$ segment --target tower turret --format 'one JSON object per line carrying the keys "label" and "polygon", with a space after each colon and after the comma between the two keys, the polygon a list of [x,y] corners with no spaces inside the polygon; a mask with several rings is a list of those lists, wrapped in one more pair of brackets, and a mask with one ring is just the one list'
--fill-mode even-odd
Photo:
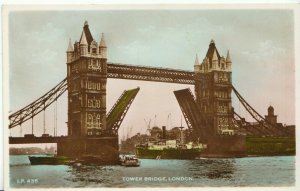
{"label": "tower turret", "polygon": [[216,50],[215,48],[212,56],[212,67],[213,69],[217,69],[218,67],[219,60],[217,54]]}
{"label": "tower turret", "polygon": [[197,72],[195,73],[200,72],[200,64],[198,59],[198,55],[196,53],[196,56],[194,66],[194,72]]}
{"label": "tower turret", "polygon": [[71,62],[73,60],[73,56],[74,52],[73,46],[71,42],[71,39],[69,39],[69,43],[68,48],[66,52],[67,56],[67,62]]}
{"label": "tower turret", "polygon": [[80,55],[83,56],[87,55],[88,53],[88,45],[85,33],[83,30],[80,41]]}
{"label": "tower turret", "polygon": [[227,70],[231,71],[229,70],[231,70],[231,66],[232,62],[230,57],[229,50],[227,51],[226,62],[226,66]]}
{"label": "tower turret", "polygon": [[99,53],[101,58],[103,58],[107,59],[107,48],[104,37],[104,33],[102,33],[100,42],[99,47]]}

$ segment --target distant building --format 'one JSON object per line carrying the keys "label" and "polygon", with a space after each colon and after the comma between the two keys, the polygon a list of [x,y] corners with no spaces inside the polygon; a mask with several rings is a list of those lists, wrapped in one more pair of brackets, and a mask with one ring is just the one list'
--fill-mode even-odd
{"label": "distant building", "polygon": [[[277,115],[274,115],[274,108],[273,106],[269,106],[267,110],[268,114],[264,116],[266,121],[267,122],[272,125],[285,131],[288,135],[295,136],[295,125],[287,125],[280,123],[277,122]],[[266,127],[263,127],[260,123],[256,122],[252,122],[254,123],[249,123],[249,125],[244,128],[246,128],[248,132],[254,132],[255,135],[260,135],[259,131],[260,129],[264,129]]]}
{"label": "distant building", "polygon": [[271,124],[277,124],[277,115],[274,115],[274,108],[271,106],[269,106],[268,109],[268,115],[265,115],[265,117],[266,121],[270,123]]}

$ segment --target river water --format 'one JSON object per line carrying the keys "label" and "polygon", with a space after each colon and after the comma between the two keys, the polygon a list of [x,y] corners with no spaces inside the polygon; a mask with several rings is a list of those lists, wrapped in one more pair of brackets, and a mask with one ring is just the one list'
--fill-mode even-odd
{"label": "river water", "polygon": [[9,157],[10,161],[10,187],[17,188],[43,188],[66,187],[161,187],[202,187],[207,186],[211,187],[228,186],[245,186],[249,187],[260,186],[266,187],[277,186],[295,186],[295,156],[266,157],[252,157],[232,159],[211,159],[189,160],[163,160],[141,159],[141,167],[103,166],[84,165],[80,167],[76,167],[65,165],[31,165],[26,155],[13,155]]}

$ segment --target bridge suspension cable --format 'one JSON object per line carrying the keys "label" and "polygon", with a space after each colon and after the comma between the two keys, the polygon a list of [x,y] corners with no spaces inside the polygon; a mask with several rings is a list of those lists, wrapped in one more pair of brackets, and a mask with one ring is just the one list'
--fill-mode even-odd
{"label": "bridge suspension cable", "polygon": [[22,124],[20,124],[20,138],[22,135]]}
{"label": "bridge suspension cable", "polygon": [[45,94],[30,104],[10,115],[9,116],[10,123],[8,128],[12,128],[21,124],[30,119],[32,119],[32,134],[33,132],[33,117],[44,110],[62,95],[67,89],[67,78],[63,80],[57,85]]}
{"label": "bridge suspension cable", "polygon": [[46,125],[45,112],[45,105],[44,103],[43,116],[43,134],[47,133],[46,132]]}
{"label": "bridge suspension cable", "polygon": [[240,102],[241,102],[244,107],[255,120],[263,127],[263,131],[268,131],[267,135],[268,134],[273,135],[284,135],[287,133],[283,130],[279,128],[275,125],[270,124],[269,122],[265,120],[265,118],[261,115],[248,103],[246,101],[232,85],[232,89],[235,94]]}
{"label": "bridge suspension cable", "polygon": [[247,121],[235,112],[234,111],[233,117],[233,121],[238,124],[239,128],[244,128],[242,129],[246,130],[247,134],[254,135],[260,133],[258,134],[268,135],[271,133],[269,132],[265,132],[268,130],[265,130],[257,126],[253,125]]}
{"label": "bridge suspension cable", "polygon": [[54,109],[54,123],[53,136],[55,137],[57,134],[57,99],[55,100]]}

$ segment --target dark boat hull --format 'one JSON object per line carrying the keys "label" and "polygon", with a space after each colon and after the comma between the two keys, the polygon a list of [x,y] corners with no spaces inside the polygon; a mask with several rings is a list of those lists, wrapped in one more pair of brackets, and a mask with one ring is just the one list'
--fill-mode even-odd
{"label": "dark boat hull", "polygon": [[29,156],[29,158],[31,165],[61,165],[68,164],[69,159],[66,157],[60,157],[52,156],[54,157],[46,156]]}

